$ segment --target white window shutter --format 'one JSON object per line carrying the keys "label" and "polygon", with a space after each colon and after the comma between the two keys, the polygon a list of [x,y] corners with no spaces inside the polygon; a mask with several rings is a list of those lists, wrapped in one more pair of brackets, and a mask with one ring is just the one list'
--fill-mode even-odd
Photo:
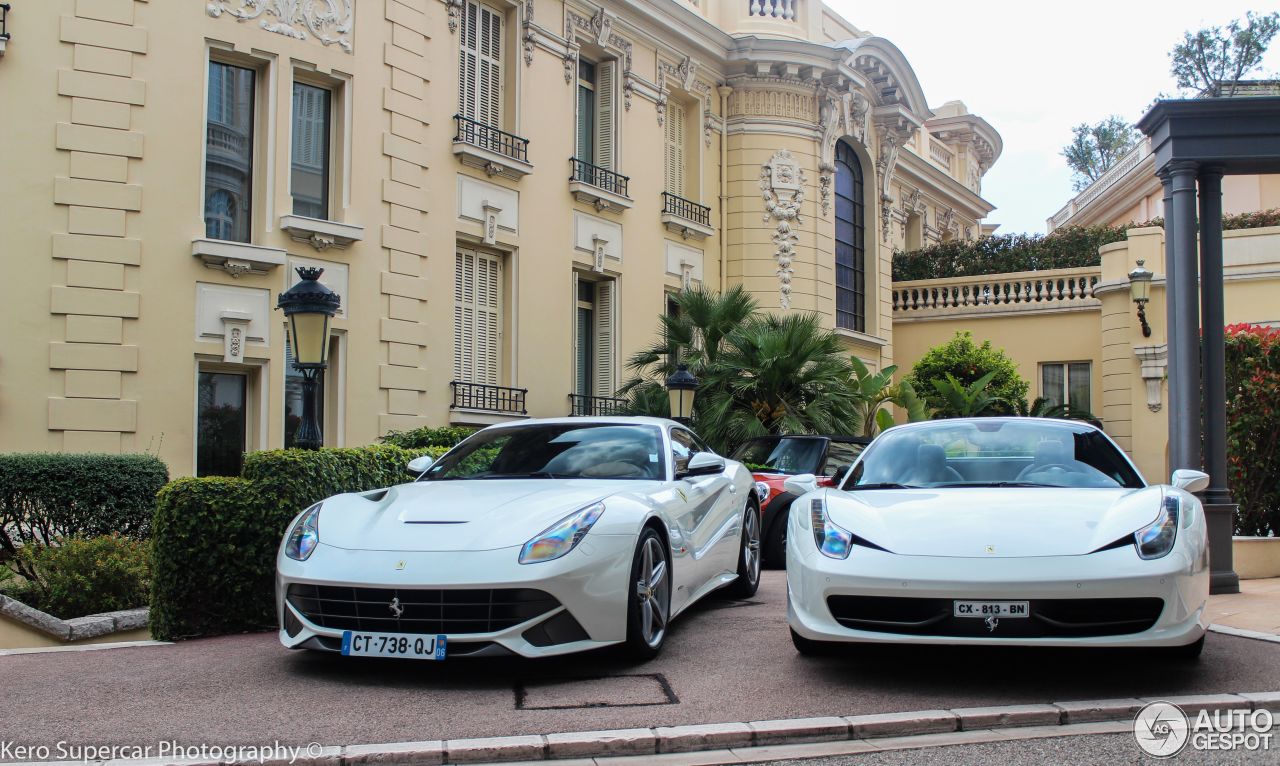
{"label": "white window shutter", "polygon": [[606,280],[595,284],[595,354],[594,375],[595,395],[602,397],[613,397],[616,389],[614,373],[615,363],[615,282]]}
{"label": "white window shutter", "polygon": [[596,128],[594,165],[614,171],[615,141],[615,78],[616,64],[613,60],[598,63],[596,82]]}
{"label": "white window shutter", "polygon": [[454,339],[454,378],[459,381],[498,386],[500,378],[502,312],[502,271],[500,259],[494,256],[460,248],[456,253],[455,274]]}
{"label": "white window shutter", "polygon": [[460,381],[470,381],[474,365],[474,355],[471,340],[474,334],[474,294],[475,252],[460,249],[456,252],[455,271],[454,339],[454,379]]}
{"label": "white window shutter", "polygon": [[476,109],[478,85],[477,78],[479,64],[478,17],[481,9],[474,3],[467,2],[463,10],[460,39],[458,114],[470,119],[477,119]]}
{"label": "white window shutter", "polygon": [[476,119],[485,124],[495,127],[501,128],[502,78],[502,16],[494,11],[481,7],[480,12],[481,25],[480,32],[480,59],[479,90]]}
{"label": "white window shutter", "polygon": [[684,163],[685,108],[683,104],[669,100],[666,108],[665,123],[665,170],[666,192],[684,197]]}

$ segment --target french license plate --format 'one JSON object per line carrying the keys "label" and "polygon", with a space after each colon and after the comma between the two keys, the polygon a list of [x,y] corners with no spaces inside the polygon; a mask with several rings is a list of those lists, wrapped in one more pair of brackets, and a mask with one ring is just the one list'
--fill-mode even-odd
{"label": "french license plate", "polygon": [[394,657],[427,660],[445,660],[447,639],[445,635],[428,636],[411,634],[375,633],[344,631],[342,639],[341,655],[348,656]]}
{"label": "french license plate", "polygon": [[953,613],[955,617],[984,618],[988,617],[1005,618],[1029,618],[1029,601],[965,601],[955,600]]}

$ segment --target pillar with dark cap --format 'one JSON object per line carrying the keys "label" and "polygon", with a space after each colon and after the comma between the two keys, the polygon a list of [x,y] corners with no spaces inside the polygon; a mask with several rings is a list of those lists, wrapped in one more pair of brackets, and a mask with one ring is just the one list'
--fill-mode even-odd
{"label": "pillar with dark cap", "polygon": [[1174,445],[1180,442],[1179,432],[1185,420],[1174,405],[1172,394],[1175,387],[1171,372],[1179,368],[1177,333],[1178,328],[1176,291],[1177,275],[1173,267],[1175,260],[1174,245],[1175,239],[1173,235],[1176,219],[1176,212],[1172,203],[1173,197],[1172,191],[1173,179],[1166,169],[1159,173],[1163,190],[1165,268],[1165,293],[1166,315],[1165,331],[1169,394],[1170,400],[1167,408],[1169,461],[1171,470],[1174,465],[1173,456]]}
{"label": "pillar with dark cap", "polygon": [[1215,593],[1239,592],[1239,579],[1233,568],[1232,543],[1237,506],[1232,502],[1228,478],[1226,405],[1222,213],[1222,168],[1208,165],[1199,171],[1200,273],[1200,297],[1203,315],[1203,377],[1204,471],[1210,475],[1210,485],[1202,494],[1209,530],[1211,569],[1211,591]]}
{"label": "pillar with dark cap", "polygon": [[1171,469],[1201,469],[1201,371],[1199,327],[1196,220],[1197,216],[1196,183],[1198,166],[1193,162],[1172,162],[1168,169],[1171,182],[1171,204],[1166,213],[1166,240],[1172,239],[1171,257],[1166,265],[1170,344],[1169,393],[1171,426],[1169,452]]}

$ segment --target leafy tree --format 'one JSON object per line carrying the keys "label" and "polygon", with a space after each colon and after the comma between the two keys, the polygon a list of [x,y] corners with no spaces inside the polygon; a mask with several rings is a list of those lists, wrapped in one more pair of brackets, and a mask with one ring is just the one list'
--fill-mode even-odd
{"label": "leafy tree", "polygon": [[894,416],[884,405],[893,404],[905,409],[910,422],[929,419],[929,411],[923,399],[918,397],[912,385],[907,380],[894,385],[893,377],[898,368],[894,365],[873,373],[862,360],[851,356],[851,383],[856,397],[855,412],[860,426],[857,435],[874,436],[878,431],[895,425]]}
{"label": "leafy tree", "polygon": [[990,393],[989,388],[997,373],[993,371],[986,374],[968,385],[963,384],[950,373],[946,373],[945,380],[933,379],[932,383],[941,405],[935,413],[934,418],[965,417],[978,417],[1002,414],[1002,410],[1008,402]]}
{"label": "leafy tree", "polygon": [[1194,32],[1186,32],[1183,39],[1170,51],[1171,71],[1179,88],[1221,97],[1233,97],[1242,78],[1259,67],[1266,51],[1280,27],[1280,12],[1255,15],[1251,10],[1243,20],[1235,18],[1224,27],[1207,27]]}
{"label": "leafy tree", "polygon": [[993,414],[1013,414],[1026,407],[1026,396],[1030,384],[1019,376],[1016,365],[1003,351],[992,347],[989,340],[977,345],[969,331],[958,332],[949,342],[929,349],[915,365],[906,379],[918,393],[922,391],[928,405],[936,409],[935,417],[952,417],[959,416],[950,407],[948,396],[940,391],[934,383],[940,381],[945,384],[949,375],[965,388],[992,372],[990,383]]}
{"label": "leafy tree", "polygon": [[1099,178],[1136,145],[1139,134],[1128,122],[1118,115],[1112,115],[1092,125],[1082,123],[1072,128],[1073,137],[1071,142],[1060,152],[1073,172],[1073,190],[1080,192]]}
{"label": "leafy tree", "polygon": [[714,293],[702,286],[682,291],[674,298],[678,313],[661,315],[655,341],[647,347],[633,354],[627,362],[627,368],[635,376],[619,390],[624,397],[647,382],[660,383],[676,370],[678,363],[685,362],[694,375],[700,377],[704,369],[715,364],[726,336],[747,321],[757,309],[757,302],[740,286],[736,286],[723,293]]}

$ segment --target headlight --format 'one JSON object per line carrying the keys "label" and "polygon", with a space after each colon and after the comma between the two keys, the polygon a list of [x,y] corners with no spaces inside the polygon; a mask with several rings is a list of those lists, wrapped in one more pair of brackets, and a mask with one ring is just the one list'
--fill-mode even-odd
{"label": "headlight", "polygon": [[810,500],[811,527],[815,543],[823,554],[834,559],[846,559],[849,555],[851,548],[853,536],[850,532],[833,523],[827,516],[824,501],[818,497]]}
{"label": "headlight", "polygon": [[768,500],[770,493],[770,488],[768,484],[762,481],[757,481],[754,486],[758,499],[762,505],[764,503]]}
{"label": "headlight", "polygon": [[289,534],[285,549],[285,556],[298,561],[305,561],[313,552],[319,541],[318,528],[318,517],[323,503],[317,503],[304,512],[295,524]]}
{"label": "headlight", "polygon": [[604,503],[597,503],[570,514],[529,541],[522,548],[518,559],[521,564],[535,563],[553,560],[563,556],[571,551],[585,536],[604,510]]}
{"label": "headlight", "polygon": [[1166,555],[1171,551],[1176,537],[1181,504],[1178,496],[1166,496],[1163,500],[1159,513],[1152,523],[1134,534],[1135,544],[1139,557],[1145,560],[1157,559]]}

